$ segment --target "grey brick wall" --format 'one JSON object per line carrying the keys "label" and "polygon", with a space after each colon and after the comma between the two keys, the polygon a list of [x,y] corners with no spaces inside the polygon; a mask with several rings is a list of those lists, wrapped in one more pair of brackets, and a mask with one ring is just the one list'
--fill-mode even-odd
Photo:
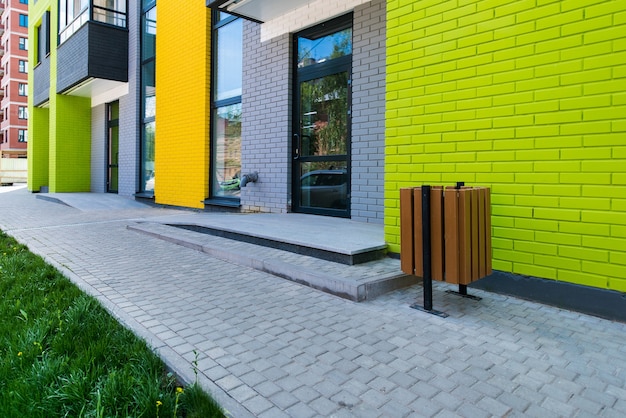
{"label": "grey brick wall", "polygon": [[98,106],[92,107],[91,112],[91,184],[90,188],[92,192],[98,193],[102,193],[106,192],[106,174],[107,154],[106,150],[107,146],[106,135],[106,105],[103,104]]}
{"label": "grey brick wall", "polygon": [[[259,171],[259,181],[242,189],[241,202],[243,211],[280,212],[290,212],[291,180],[291,146],[292,78],[291,35],[286,34],[261,42],[259,24],[244,22],[244,80],[242,100],[243,115],[242,134],[242,173]],[[385,88],[385,0],[374,0],[354,8],[353,46],[352,107],[352,173],[351,216],[353,220],[382,224],[384,204],[384,130]]]}
{"label": "grey brick wall", "polygon": [[129,89],[127,94],[120,98],[119,137],[119,185],[118,194],[129,197],[134,195],[138,190],[139,167],[139,152],[141,119],[140,118],[141,98],[140,91],[141,87],[140,80],[140,12],[141,2],[129,2],[128,20],[129,24],[128,45],[129,49],[128,76]]}
{"label": "grey brick wall", "polygon": [[244,25],[244,67],[242,102],[242,174],[258,171],[260,180],[242,188],[241,197],[242,210],[248,211],[284,213],[289,210],[291,137],[291,77],[290,36],[286,34],[265,42],[260,42],[260,25],[246,21]]}
{"label": "grey brick wall", "polygon": [[34,106],[39,106],[50,99],[50,57],[45,57],[33,70],[34,91],[33,102]]}
{"label": "grey brick wall", "polygon": [[352,123],[352,171],[351,216],[353,220],[383,224],[384,198],[384,178],[385,74],[386,0],[374,0],[355,8],[354,15],[353,40]]}

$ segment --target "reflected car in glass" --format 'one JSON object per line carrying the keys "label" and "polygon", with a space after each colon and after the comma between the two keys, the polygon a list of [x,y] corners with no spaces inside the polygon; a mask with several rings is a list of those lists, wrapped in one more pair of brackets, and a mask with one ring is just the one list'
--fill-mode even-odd
{"label": "reflected car in glass", "polygon": [[326,208],[339,209],[347,209],[348,179],[347,170],[343,169],[330,169],[328,170],[315,170],[304,174],[301,178],[301,205],[305,206]]}

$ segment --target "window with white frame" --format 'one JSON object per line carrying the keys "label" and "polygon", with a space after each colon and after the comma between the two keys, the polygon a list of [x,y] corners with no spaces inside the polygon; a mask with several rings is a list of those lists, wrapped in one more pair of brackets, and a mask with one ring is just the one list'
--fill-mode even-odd
{"label": "window with white frame", "polygon": [[27,96],[27,84],[23,83],[18,83],[18,95],[23,96]]}
{"label": "window with white frame", "polygon": [[28,119],[28,110],[26,106],[19,106],[18,109],[18,118],[21,119]]}
{"label": "window with white frame", "polygon": [[28,141],[27,134],[27,130],[23,129],[18,129],[18,142],[23,142],[23,143]]}

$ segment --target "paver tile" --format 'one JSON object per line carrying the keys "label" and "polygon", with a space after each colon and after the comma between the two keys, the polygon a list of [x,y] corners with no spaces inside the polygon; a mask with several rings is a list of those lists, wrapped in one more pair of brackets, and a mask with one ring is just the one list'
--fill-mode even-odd
{"label": "paver tile", "polygon": [[[130,230],[128,226],[158,218],[188,216],[187,211],[151,207],[118,211],[83,211],[38,199],[29,193],[19,192],[4,193],[0,201],[0,228],[28,246],[101,301],[111,311],[155,347],[182,378],[193,382],[197,370],[199,382],[236,416],[301,416],[399,417],[404,416],[505,416],[513,417],[590,416],[624,417],[626,406],[626,325],[509,297],[472,289],[483,300],[476,302],[445,293],[453,285],[434,283],[435,307],[451,315],[444,320],[408,307],[423,297],[420,284],[395,291],[363,303],[355,303],[255,270],[211,257],[204,253]],[[182,230],[175,232],[207,242],[213,239]],[[302,265],[314,269],[318,262],[308,260]],[[297,254],[287,256],[296,263],[302,260]],[[329,272],[338,266],[323,266]],[[238,249],[250,247],[232,244]]]}

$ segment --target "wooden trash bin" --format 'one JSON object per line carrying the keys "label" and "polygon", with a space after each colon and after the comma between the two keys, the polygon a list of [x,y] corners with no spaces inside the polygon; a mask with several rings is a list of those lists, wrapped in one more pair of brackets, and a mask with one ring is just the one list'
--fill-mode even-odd
{"label": "wooden trash bin", "polygon": [[[490,189],[482,187],[457,187],[430,186],[430,257],[432,279],[460,285],[467,285],[492,273]],[[401,270],[407,274],[423,277],[422,204],[421,187],[400,189]]]}

